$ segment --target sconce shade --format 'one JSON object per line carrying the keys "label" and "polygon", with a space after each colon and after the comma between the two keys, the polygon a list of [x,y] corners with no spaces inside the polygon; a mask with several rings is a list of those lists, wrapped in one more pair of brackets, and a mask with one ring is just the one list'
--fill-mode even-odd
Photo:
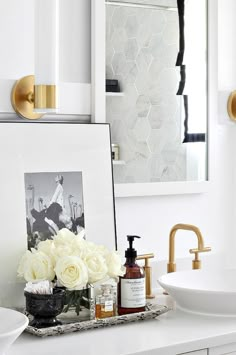
{"label": "sconce shade", "polygon": [[34,107],[35,112],[44,112],[51,113],[56,112],[57,104],[57,92],[56,87],[58,80],[58,51],[59,43],[58,45],[59,29],[59,0],[35,0],[35,74]]}
{"label": "sconce shade", "polygon": [[35,58],[35,76],[31,75],[22,78],[16,82],[12,90],[11,97],[12,105],[17,114],[18,114],[24,118],[33,119],[41,118],[44,113],[57,113],[57,86],[58,64],[58,51],[59,21],[58,15],[59,11],[59,0],[34,0],[35,8],[35,46],[34,50]]}

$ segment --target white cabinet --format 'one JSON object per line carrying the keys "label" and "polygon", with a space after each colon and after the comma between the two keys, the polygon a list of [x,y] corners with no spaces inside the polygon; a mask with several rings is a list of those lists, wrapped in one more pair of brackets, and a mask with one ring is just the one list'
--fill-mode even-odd
{"label": "white cabinet", "polygon": [[232,343],[230,344],[229,344],[213,347],[206,349],[197,350],[195,351],[178,354],[177,355],[217,355],[236,355],[236,343]]}

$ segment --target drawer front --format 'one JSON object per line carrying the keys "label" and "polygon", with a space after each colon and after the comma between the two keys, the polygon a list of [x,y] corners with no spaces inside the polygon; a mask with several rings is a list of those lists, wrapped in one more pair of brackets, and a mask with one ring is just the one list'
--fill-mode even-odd
{"label": "drawer front", "polygon": [[228,344],[221,346],[213,347],[209,348],[209,350],[208,355],[236,355],[236,343],[230,343],[232,344]]}

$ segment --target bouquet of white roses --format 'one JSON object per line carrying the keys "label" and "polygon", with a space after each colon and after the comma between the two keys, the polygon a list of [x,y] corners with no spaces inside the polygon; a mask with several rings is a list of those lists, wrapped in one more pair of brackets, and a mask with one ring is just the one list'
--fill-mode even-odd
{"label": "bouquet of white roses", "polygon": [[48,280],[53,282],[55,286],[60,286],[64,287],[69,291],[74,291],[81,290],[82,295],[83,289],[87,288],[88,284],[94,284],[99,281],[105,281],[111,278],[117,278],[124,274],[124,268],[119,254],[115,251],[110,251],[105,247],[101,245],[97,245],[84,239],[84,231],[77,235],[65,228],[60,230],[56,236],[52,240],[48,240],[40,242],[36,249],[27,250],[21,259],[17,271],[19,276],[24,278],[28,282],[39,282],[44,280]]}

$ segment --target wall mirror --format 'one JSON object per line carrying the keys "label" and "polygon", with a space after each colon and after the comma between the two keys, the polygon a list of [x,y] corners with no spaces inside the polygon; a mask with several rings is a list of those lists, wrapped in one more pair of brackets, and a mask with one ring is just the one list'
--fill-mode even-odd
{"label": "wall mirror", "polygon": [[[117,196],[147,195],[158,193],[166,193],[167,189],[170,193],[193,192],[200,192],[207,178],[207,148],[208,78],[207,23],[207,0],[116,0],[105,1],[106,24],[106,121],[111,124],[112,143],[119,145],[119,155],[118,160],[114,162],[114,177]],[[198,189],[191,189],[197,181]]]}

